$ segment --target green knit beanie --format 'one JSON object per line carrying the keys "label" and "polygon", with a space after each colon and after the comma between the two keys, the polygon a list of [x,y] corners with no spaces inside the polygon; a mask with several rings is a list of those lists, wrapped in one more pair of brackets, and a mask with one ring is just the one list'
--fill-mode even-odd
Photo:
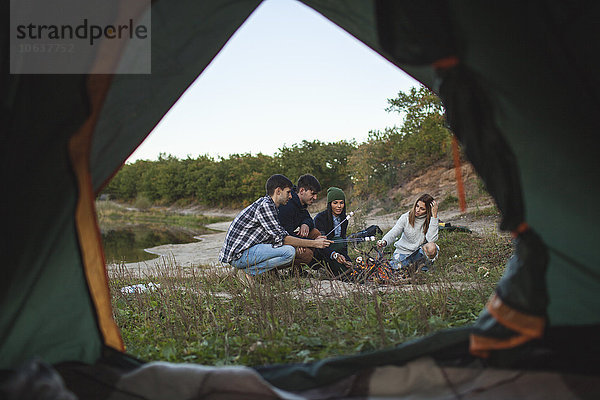
{"label": "green knit beanie", "polygon": [[335,200],[344,200],[345,202],[345,195],[342,189],[335,187],[329,187],[327,191],[327,202],[330,203]]}

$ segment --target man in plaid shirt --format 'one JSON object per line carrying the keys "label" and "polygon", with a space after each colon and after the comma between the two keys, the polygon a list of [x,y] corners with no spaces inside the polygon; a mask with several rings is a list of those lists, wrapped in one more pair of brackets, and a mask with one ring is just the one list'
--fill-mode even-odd
{"label": "man in plaid shirt", "polygon": [[315,239],[307,239],[291,236],[279,223],[277,207],[288,202],[291,197],[292,182],[283,175],[277,174],[270,177],[266,183],[266,189],[267,195],[257,200],[238,214],[228,229],[223,247],[220,252],[219,260],[224,263],[228,263],[253,275],[261,274],[272,269],[291,266],[296,252],[296,247],[325,248],[332,242],[324,236],[320,236]]}

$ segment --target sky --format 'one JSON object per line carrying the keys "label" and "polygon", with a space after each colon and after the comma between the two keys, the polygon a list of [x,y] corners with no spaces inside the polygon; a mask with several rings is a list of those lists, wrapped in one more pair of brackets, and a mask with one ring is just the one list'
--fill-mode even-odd
{"label": "sky", "polygon": [[188,89],[127,161],[132,162],[140,159],[157,160],[160,153],[169,154],[182,159],[207,154],[215,158],[244,153],[274,155],[282,146],[290,146],[303,140],[329,142],[344,140],[365,141],[370,130],[378,130],[402,124],[399,114],[385,112],[388,99],[419,84],[418,82],[334,24],[307,6],[292,0],[266,0],[245,22],[205,70]]}

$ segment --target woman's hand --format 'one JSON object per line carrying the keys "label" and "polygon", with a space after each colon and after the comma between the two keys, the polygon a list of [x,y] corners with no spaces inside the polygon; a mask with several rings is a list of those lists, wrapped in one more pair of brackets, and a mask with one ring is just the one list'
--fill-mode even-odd
{"label": "woman's hand", "polygon": [[341,254],[336,252],[333,255],[334,260],[346,266],[346,267],[350,267],[352,266],[349,260],[346,260],[344,256]]}
{"label": "woman's hand", "polygon": [[431,202],[431,206],[432,216],[435,218],[437,218],[438,212],[438,204],[436,200],[434,200]]}

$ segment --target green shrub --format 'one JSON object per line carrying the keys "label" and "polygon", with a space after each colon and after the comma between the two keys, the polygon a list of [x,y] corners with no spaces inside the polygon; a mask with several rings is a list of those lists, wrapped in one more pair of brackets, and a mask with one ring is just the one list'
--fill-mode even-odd
{"label": "green shrub", "polygon": [[459,201],[459,199],[455,196],[448,194],[439,204],[439,210],[441,211],[449,209],[457,206]]}
{"label": "green shrub", "polygon": [[144,211],[149,209],[152,205],[152,203],[146,196],[142,195],[138,195],[134,203],[134,207],[140,210]]}

